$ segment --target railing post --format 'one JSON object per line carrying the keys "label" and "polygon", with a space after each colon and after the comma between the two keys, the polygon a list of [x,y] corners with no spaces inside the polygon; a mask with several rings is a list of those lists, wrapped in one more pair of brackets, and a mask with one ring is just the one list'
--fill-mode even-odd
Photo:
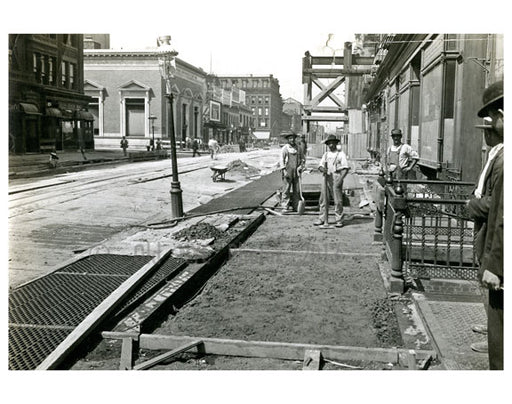
{"label": "railing post", "polygon": [[379,243],[383,243],[383,214],[385,207],[385,190],[384,186],[385,182],[383,176],[381,181],[376,182],[375,187],[375,193],[374,197],[376,208],[375,218],[374,225],[374,242]]}
{"label": "railing post", "polygon": [[402,185],[399,182],[394,191],[396,195],[392,202],[395,213],[393,218],[392,235],[392,239],[390,240],[391,260],[391,267],[390,292],[403,293],[405,289],[404,287],[403,264],[403,248],[402,246],[404,226],[403,219],[407,207],[404,189]]}

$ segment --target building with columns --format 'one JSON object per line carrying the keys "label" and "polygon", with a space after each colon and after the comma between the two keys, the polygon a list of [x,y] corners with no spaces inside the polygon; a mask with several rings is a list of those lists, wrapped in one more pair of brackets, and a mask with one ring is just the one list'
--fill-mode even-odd
{"label": "building with columns", "polygon": [[[166,102],[165,94],[166,90],[165,82],[160,75],[158,59],[156,49],[137,50],[84,49],[84,92],[95,100],[89,106],[89,110],[95,118],[94,136],[97,149],[112,149],[120,147],[120,139],[125,135],[129,142],[129,149],[145,149],[154,140],[161,139],[164,144],[168,141]],[[202,117],[206,92],[206,74],[203,70],[177,58],[175,76],[172,82],[171,89],[174,95],[174,127],[177,145],[185,146],[186,140],[202,137]]]}

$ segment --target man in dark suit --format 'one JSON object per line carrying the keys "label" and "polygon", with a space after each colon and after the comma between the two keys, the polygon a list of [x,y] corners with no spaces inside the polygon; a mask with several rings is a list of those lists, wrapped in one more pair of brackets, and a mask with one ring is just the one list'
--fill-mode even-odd
{"label": "man in dark suit", "polygon": [[483,94],[483,106],[478,113],[479,117],[484,118],[485,125],[477,125],[484,130],[485,140],[490,149],[488,159],[478,181],[475,197],[468,202],[468,211],[475,223],[476,238],[475,242],[476,254],[480,264],[479,277],[483,287],[488,288],[488,297],[487,312],[488,322],[487,327],[489,362],[490,369],[503,370],[503,284],[504,280],[503,267],[503,136],[504,115],[503,108],[503,81],[499,81],[488,87]]}

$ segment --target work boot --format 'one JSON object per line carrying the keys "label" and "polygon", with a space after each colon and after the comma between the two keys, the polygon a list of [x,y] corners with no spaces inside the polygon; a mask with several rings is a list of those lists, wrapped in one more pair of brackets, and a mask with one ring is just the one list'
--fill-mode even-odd
{"label": "work boot", "polygon": [[487,335],[488,331],[487,330],[487,326],[485,325],[480,324],[476,324],[472,326],[472,331],[476,333]]}
{"label": "work boot", "polygon": [[315,221],[314,220],[313,225],[317,226],[325,224],[324,223],[324,221],[319,219]]}
{"label": "work boot", "polygon": [[335,227],[340,228],[344,226],[344,222],[342,221],[338,221],[335,223]]}
{"label": "work boot", "polygon": [[472,343],[470,346],[473,351],[483,353],[488,353],[488,342],[486,341],[482,341],[480,342]]}

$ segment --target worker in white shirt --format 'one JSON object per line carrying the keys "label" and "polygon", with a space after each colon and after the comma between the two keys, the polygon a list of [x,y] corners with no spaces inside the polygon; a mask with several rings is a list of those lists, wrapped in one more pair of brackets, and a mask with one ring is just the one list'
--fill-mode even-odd
{"label": "worker in white shirt", "polygon": [[217,141],[217,140],[212,137],[209,140],[208,144],[210,155],[212,159],[216,159],[217,157],[217,155],[220,149],[220,147]]}
{"label": "worker in white shirt", "polygon": [[[336,222],[335,227],[343,227],[343,182],[350,168],[345,153],[337,148],[339,141],[334,135],[329,135],[324,142],[328,147],[328,151],[324,153],[319,164],[319,169],[327,179],[327,191],[325,188],[325,181],[322,181],[322,186],[319,204],[320,204],[320,212],[319,219],[312,224],[316,225],[320,225],[324,224],[326,204],[326,192],[329,192],[329,200],[334,197],[334,210]],[[325,167],[327,162],[327,170]]]}
{"label": "worker in white shirt", "polygon": [[402,142],[402,131],[399,129],[393,129],[391,132],[393,143],[387,150],[386,156],[387,170],[393,174],[394,179],[408,179],[411,171],[417,163],[419,159],[418,153],[409,145]]}

